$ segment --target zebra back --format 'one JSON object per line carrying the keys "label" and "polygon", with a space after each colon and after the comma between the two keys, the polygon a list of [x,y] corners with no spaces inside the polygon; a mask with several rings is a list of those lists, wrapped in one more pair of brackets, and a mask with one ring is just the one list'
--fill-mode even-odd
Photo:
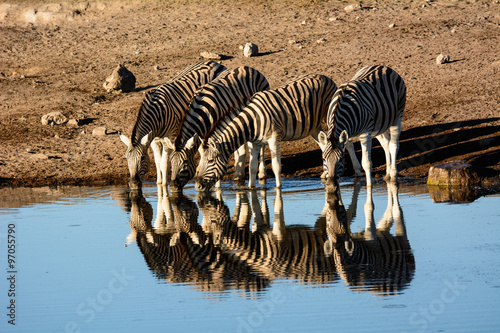
{"label": "zebra back", "polygon": [[329,107],[327,120],[328,126],[328,136],[329,140],[338,139],[344,129],[350,137],[355,137],[364,132],[372,132],[372,137],[385,132],[402,117],[406,101],[406,86],[401,76],[389,67],[375,65],[365,67],[358,71],[350,81],[339,86],[333,97]]}
{"label": "zebra back", "polygon": [[201,138],[205,137],[220,118],[232,110],[239,111],[255,93],[261,91],[269,89],[269,84],[265,76],[258,71],[250,67],[243,66],[232,69],[228,69],[221,73],[217,78],[201,87],[196,93],[190,103],[190,106],[185,115],[178,135],[175,144],[177,150],[182,149],[187,141],[196,134]]}
{"label": "zebra back", "polygon": [[180,126],[181,121],[188,107],[189,102],[197,89],[212,80],[226,68],[215,62],[209,61],[207,62],[200,62],[185,69],[167,82],[147,92],[138,113],[137,119],[133,129],[131,141],[133,146],[137,146],[145,135],[152,131],[152,138],[170,136],[174,138]]}
{"label": "zebra back", "polygon": [[319,127],[327,115],[328,105],[336,88],[335,83],[329,78],[323,75],[315,74],[311,74],[298,77],[275,89],[259,92],[254,95],[242,111],[237,115],[229,114],[221,118],[204,140],[205,144],[209,140],[225,144],[223,151],[228,156],[244,143],[248,141],[261,141],[274,131],[278,132],[280,141],[288,141],[297,140],[308,136],[311,132]]}

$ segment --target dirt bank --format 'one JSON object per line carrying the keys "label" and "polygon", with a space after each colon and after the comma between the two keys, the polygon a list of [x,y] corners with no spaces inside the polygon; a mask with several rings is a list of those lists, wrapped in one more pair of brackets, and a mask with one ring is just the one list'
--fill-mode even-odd
{"label": "dirt bank", "polygon": [[[167,80],[185,67],[201,60],[199,52],[208,51],[222,54],[225,67],[251,66],[264,73],[273,88],[305,72],[329,75],[338,85],[347,81],[364,65],[383,64],[393,68],[405,78],[408,92],[399,159],[400,176],[425,177],[431,164],[456,159],[464,159],[483,168],[483,175],[495,183],[500,169],[500,42],[500,4],[496,1],[392,1],[386,2],[364,1],[361,7],[348,13],[344,8],[352,3],[341,1],[188,1],[145,1],[61,2],[46,4],[30,1],[14,1],[0,5],[0,186],[35,186],[65,184],[97,184],[126,183],[128,173],[124,157],[125,147],[118,138],[117,131],[130,135],[144,91]],[[321,169],[321,153],[311,138],[300,142],[285,143],[283,147],[283,176],[319,176]],[[103,83],[112,70],[122,62],[137,78],[136,91],[131,93],[111,93],[104,90]],[[42,125],[41,116],[54,111],[61,111],[70,119],[80,119],[80,125]],[[259,56],[246,58],[238,46],[251,41],[259,46]],[[373,155],[376,174],[382,172],[383,156],[380,148],[375,148]],[[451,62],[437,65],[436,58],[441,53],[449,55]],[[93,129],[105,125],[108,135],[93,136]],[[148,179],[156,179],[153,169]]]}

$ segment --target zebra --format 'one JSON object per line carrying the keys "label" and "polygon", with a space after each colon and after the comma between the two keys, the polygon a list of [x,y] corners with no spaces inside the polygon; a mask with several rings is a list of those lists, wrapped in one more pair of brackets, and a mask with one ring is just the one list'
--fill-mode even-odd
{"label": "zebra", "polygon": [[167,177],[169,157],[170,152],[163,143],[165,137],[175,138],[179,130],[182,119],[189,105],[189,102],[197,89],[212,80],[226,68],[215,62],[210,61],[198,63],[188,67],[167,82],[147,92],[139,109],[137,119],[132,131],[131,139],[121,134],[120,139],[127,147],[126,155],[130,176],[130,188],[135,189],[140,189],[145,175],[149,170],[150,166],[149,156],[147,150],[150,144],[154,152],[155,161],[157,172],[157,184],[167,185]]}
{"label": "zebra", "polygon": [[[244,66],[226,70],[215,79],[198,90],[193,98],[184,118],[178,135],[173,143],[166,138],[167,145],[173,150],[171,157],[171,182],[176,188],[181,188],[195,175],[195,165],[194,156],[200,144],[199,140],[211,131],[213,125],[223,116],[232,110],[239,111],[256,92],[270,89],[266,77],[258,71],[250,67]],[[244,168],[246,160],[246,145],[242,145],[235,154],[236,175],[235,180],[244,179]],[[264,166],[261,162],[261,174]]]}
{"label": "zebra", "polygon": [[208,190],[227,172],[227,161],[229,156],[239,147],[247,141],[251,150],[250,161],[250,168],[249,187],[255,187],[257,167],[257,158],[261,146],[268,143],[271,153],[272,167],[276,180],[276,187],[281,187],[280,173],[281,169],[280,146],[280,141],[290,141],[302,139],[310,135],[318,142],[321,123],[326,118],[328,105],[336,88],[335,83],[329,78],[323,75],[315,74],[301,76],[275,89],[259,92],[254,95],[244,109],[235,116],[230,114],[221,118],[213,131],[206,136],[200,149],[201,159],[195,178],[196,182],[196,187],[199,191]]}
{"label": "zebra", "polygon": [[376,137],[385,151],[386,163],[386,173],[385,180],[390,181],[397,181],[397,170],[396,161],[399,145],[399,137],[401,130],[401,122],[406,102],[406,86],[400,75],[390,68],[383,66],[376,65],[362,68],[350,81],[340,86],[335,93],[329,107],[327,119],[328,129],[328,134],[321,132],[318,137],[322,148],[324,167],[327,178],[325,186],[328,191],[334,191],[338,184],[338,179],[343,171],[343,159],[345,148],[349,148],[349,140],[359,138],[362,149],[362,163],[366,176],[366,186],[371,187],[371,155],[372,137]]}
{"label": "zebra", "polygon": [[[342,203],[338,189],[334,192],[326,192],[329,209],[327,213],[327,221],[326,232],[328,239],[325,243],[325,255],[334,257],[337,274],[351,287],[384,295],[391,295],[400,293],[402,289],[406,288],[413,278],[415,270],[415,259],[410,246],[406,231],[402,209],[399,204],[397,183],[387,182],[388,203],[387,208],[381,220],[375,226],[373,211],[372,188],[367,186],[367,200],[364,206],[365,220],[365,230],[353,234],[350,229],[350,220],[347,212]],[[395,223],[395,235],[390,234],[390,229]]]}

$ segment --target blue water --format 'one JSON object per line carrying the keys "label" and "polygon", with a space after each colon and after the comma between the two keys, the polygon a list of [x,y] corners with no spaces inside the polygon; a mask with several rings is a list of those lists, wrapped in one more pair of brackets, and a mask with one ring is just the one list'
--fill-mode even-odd
{"label": "blue water", "polygon": [[[373,186],[373,220],[367,210],[367,188],[346,184],[341,189],[341,199],[346,215],[339,214],[350,230],[344,235],[328,233],[324,227],[332,224],[333,206],[325,205],[325,195],[321,181],[285,179],[280,195],[270,184],[266,191],[238,191],[228,184],[211,198],[198,198],[192,185],[188,185],[182,199],[159,195],[156,185],[145,186],[142,197],[131,197],[125,187],[104,187],[48,189],[31,202],[23,193],[18,203],[0,206],[0,269],[2,278],[0,282],[0,332],[131,332],[159,329],[170,332],[305,332],[361,331],[374,332],[491,332],[500,329],[500,196],[488,196],[463,204],[434,203],[424,185],[400,185],[396,209],[387,210],[389,189],[383,183]],[[270,248],[252,247],[244,242],[263,238]],[[9,268],[7,246],[14,235],[15,251]],[[328,249],[325,242],[337,236],[337,252]],[[11,301],[15,304],[14,316],[9,318]],[[178,207],[166,215],[162,211],[169,207]],[[379,232],[373,241],[374,227],[379,226]],[[13,276],[14,289],[6,279]],[[380,232],[385,222],[388,230]],[[395,251],[386,248],[395,244]],[[7,195],[15,196],[13,189]]]}

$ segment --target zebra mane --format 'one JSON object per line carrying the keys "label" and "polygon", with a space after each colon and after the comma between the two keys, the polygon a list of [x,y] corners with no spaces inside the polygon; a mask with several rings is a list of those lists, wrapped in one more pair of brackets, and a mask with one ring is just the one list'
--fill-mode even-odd
{"label": "zebra mane", "polygon": [[141,122],[140,120],[144,117],[143,114],[146,111],[143,111],[143,107],[144,103],[148,103],[152,101],[152,96],[157,89],[157,87],[154,88],[146,92],[145,96],[142,102],[137,111],[137,114],[136,121],[132,130],[131,139],[132,145],[135,145],[135,143],[140,142],[143,136],[147,134],[148,133],[139,133],[139,126],[138,126]]}
{"label": "zebra mane", "polygon": [[[341,100],[344,96],[344,92],[348,85],[348,83],[344,83],[344,84],[339,85],[337,89],[332,98],[332,101],[335,101],[335,104],[330,106],[329,111],[329,112],[332,111],[331,119],[327,119],[329,123],[334,124],[338,106]],[[329,126],[330,128],[327,136],[329,140],[333,140],[333,133],[335,129],[335,127],[333,126]]]}

